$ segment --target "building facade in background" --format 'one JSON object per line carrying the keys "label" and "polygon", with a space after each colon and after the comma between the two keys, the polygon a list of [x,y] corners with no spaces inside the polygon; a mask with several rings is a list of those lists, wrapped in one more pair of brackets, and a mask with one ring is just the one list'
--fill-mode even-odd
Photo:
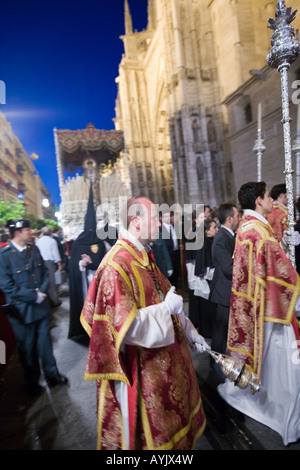
{"label": "building facade in background", "polygon": [[26,212],[35,216],[40,219],[47,218],[54,219],[54,215],[53,204],[51,204],[51,196],[41,179],[32,161],[27,154],[17,136],[14,134],[10,124],[6,119],[4,115],[0,111],[0,199],[7,201],[22,199],[26,208]]}
{"label": "building facade in background", "polygon": [[[262,136],[265,149],[262,154],[261,165],[261,180],[265,181],[270,189],[277,184],[285,182],[284,140],[283,136],[280,75],[277,71],[265,66],[254,76],[248,80],[240,87],[226,98],[225,103],[228,113],[228,125],[227,140],[231,154],[234,180],[233,184],[236,192],[246,177],[250,181],[257,181],[258,177],[257,160],[257,155],[253,150],[258,128],[257,117],[258,104],[261,103],[262,125]],[[300,56],[289,69],[289,107],[291,122],[291,136],[292,150],[295,146],[296,130],[300,131],[300,114],[298,109],[300,101]],[[300,168],[296,160],[296,152],[292,151],[292,158],[294,174],[294,193],[295,199],[300,196],[299,180],[300,176],[299,172]],[[298,153],[300,154],[300,147]]]}
{"label": "building facade in background", "polygon": [[[271,30],[267,28],[269,18],[275,16],[277,2],[266,0],[159,0],[148,0],[148,25],[144,31],[134,31],[129,2],[125,0],[125,33],[121,38],[124,43],[124,53],[119,66],[118,87],[115,124],[116,129],[123,130],[127,149],[133,194],[144,193],[157,203],[164,202],[186,204],[204,203],[214,206],[229,200],[236,202],[237,191],[242,183],[256,176],[256,156],[253,150],[256,138],[257,112],[258,101],[262,104],[264,132],[269,141],[265,145],[272,143],[263,163],[263,176],[267,183],[280,182],[284,179],[282,164],[275,163],[275,157],[267,157],[275,151],[283,159],[282,151],[280,75],[266,66],[266,56],[270,48]],[[300,9],[300,0],[294,0],[292,9]],[[295,29],[299,28],[300,20],[299,14],[293,24]],[[270,122],[270,113],[277,122]],[[251,85],[251,93],[246,92]]]}
{"label": "building facade in background", "polygon": [[[124,0],[125,34],[121,36],[124,46],[124,53],[120,61],[117,82],[118,91],[115,106],[115,131],[97,130],[93,124],[88,124],[86,129],[75,130],[54,130],[61,200],[62,224],[72,239],[82,228],[92,175],[94,191],[94,200],[97,205],[107,204],[117,209],[119,196],[145,195],[158,204],[164,203],[185,205],[208,204],[213,207],[225,202],[237,203],[237,193],[240,185],[250,180],[257,181],[257,156],[253,149],[257,135],[258,104],[262,110],[262,134],[266,148],[262,160],[262,177],[270,188],[275,184],[284,182],[284,160],[281,109],[280,74],[266,65],[266,58],[271,46],[271,31],[268,27],[268,19],[275,17],[277,1],[272,0],[148,0],[148,21],[146,29],[139,31],[134,30],[129,0]],[[300,80],[299,61],[295,61],[289,72],[292,126],[292,131],[295,135],[297,107],[294,103],[295,83]],[[292,24],[296,31],[300,26],[300,15]],[[300,10],[300,0],[295,0],[291,8]],[[73,176],[66,179],[65,171],[68,167]],[[109,220],[115,220],[116,210]]]}

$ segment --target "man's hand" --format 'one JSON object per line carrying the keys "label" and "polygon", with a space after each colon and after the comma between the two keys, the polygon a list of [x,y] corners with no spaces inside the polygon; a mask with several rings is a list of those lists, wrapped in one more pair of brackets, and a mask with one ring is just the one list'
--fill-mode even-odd
{"label": "man's hand", "polygon": [[206,351],[211,349],[211,348],[206,342],[204,338],[200,335],[199,334],[196,340],[196,341],[193,346],[194,346],[194,348],[197,352],[202,353]]}
{"label": "man's hand", "polygon": [[206,351],[211,349],[211,348],[206,342],[204,338],[198,332],[188,317],[187,317],[183,314],[178,317],[179,321],[181,325],[185,335],[188,343],[191,348],[195,351],[202,353]]}
{"label": "man's hand", "polygon": [[173,285],[168,292],[166,296],[164,301],[168,307],[171,315],[174,314],[181,314],[183,311],[183,299],[181,295],[175,294],[175,288]]}
{"label": "man's hand", "polygon": [[47,296],[47,294],[40,292],[37,288],[36,290],[37,294],[37,298],[35,302],[35,303],[40,304],[44,301]]}
{"label": "man's hand", "polygon": [[86,267],[87,265],[92,263],[92,261],[89,255],[83,254],[81,256],[82,260],[81,261],[82,266]]}

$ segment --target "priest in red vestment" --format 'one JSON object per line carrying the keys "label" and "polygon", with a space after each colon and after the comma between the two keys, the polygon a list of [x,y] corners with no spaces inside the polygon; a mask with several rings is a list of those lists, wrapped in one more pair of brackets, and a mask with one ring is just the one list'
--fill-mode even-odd
{"label": "priest in red vestment", "polygon": [[206,421],[196,377],[188,346],[189,342],[198,352],[203,352],[209,348],[203,337],[199,335],[183,312],[183,298],[175,293],[168,280],[157,267],[148,244],[157,238],[160,225],[155,205],[146,198],[133,198],[127,202],[127,222],[128,230],[122,229],[116,244],[107,254],[101,263],[90,286],[81,316],[82,325],[90,336],[90,342],[84,379],[97,381],[98,429],[98,450],[188,450],[193,448],[196,441],[204,431]]}
{"label": "priest in red vestment", "polygon": [[[271,188],[270,194],[273,200],[273,207],[271,212],[266,217],[269,223],[273,229],[275,238],[277,239],[279,243],[282,242],[283,237],[286,230],[288,230],[288,218],[287,201],[286,184],[278,184]],[[284,245],[281,247],[285,248]]]}
{"label": "priest in red vestment", "polygon": [[296,441],[300,436],[300,365],[298,349],[299,343],[299,330],[294,311],[300,288],[300,278],[274,236],[274,231],[266,219],[266,215],[272,211],[273,200],[264,182],[243,184],[238,194],[240,204],[244,211],[244,216],[237,233],[234,257],[227,354],[243,361],[261,383],[261,388],[255,395],[251,394],[250,389],[242,390],[227,381],[218,388],[221,395],[230,405],[249,416],[277,431],[282,437],[285,444]]}

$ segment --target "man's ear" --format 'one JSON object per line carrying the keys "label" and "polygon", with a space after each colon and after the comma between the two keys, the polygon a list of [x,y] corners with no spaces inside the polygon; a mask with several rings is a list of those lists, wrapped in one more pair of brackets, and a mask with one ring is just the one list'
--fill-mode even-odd
{"label": "man's ear", "polygon": [[256,200],[255,201],[255,205],[257,206],[261,206],[262,200],[261,196],[258,196]]}
{"label": "man's ear", "polygon": [[131,218],[131,222],[135,228],[135,230],[139,231],[140,229],[140,218],[136,215]]}

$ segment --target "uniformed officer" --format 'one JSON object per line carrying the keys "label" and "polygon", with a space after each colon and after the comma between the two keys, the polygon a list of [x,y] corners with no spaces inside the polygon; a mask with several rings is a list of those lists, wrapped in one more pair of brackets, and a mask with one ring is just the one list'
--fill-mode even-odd
{"label": "uniformed officer", "polygon": [[66,384],[68,380],[58,372],[54,356],[49,326],[49,305],[47,297],[48,273],[39,250],[34,244],[29,243],[32,235],[29,220],[23,219],[14,220],[10,219],[7,224],[11,235],[11,243],[0,251],[0,287],[6,295],[6,305],[4,309],[7,313],[16,338],[20,361],[24,369],[26,391],[31,395],[35,395],[44,389],[39,383],[41,373],[39,363],[39,357],[41,361],[41,366],[48,385]]}

